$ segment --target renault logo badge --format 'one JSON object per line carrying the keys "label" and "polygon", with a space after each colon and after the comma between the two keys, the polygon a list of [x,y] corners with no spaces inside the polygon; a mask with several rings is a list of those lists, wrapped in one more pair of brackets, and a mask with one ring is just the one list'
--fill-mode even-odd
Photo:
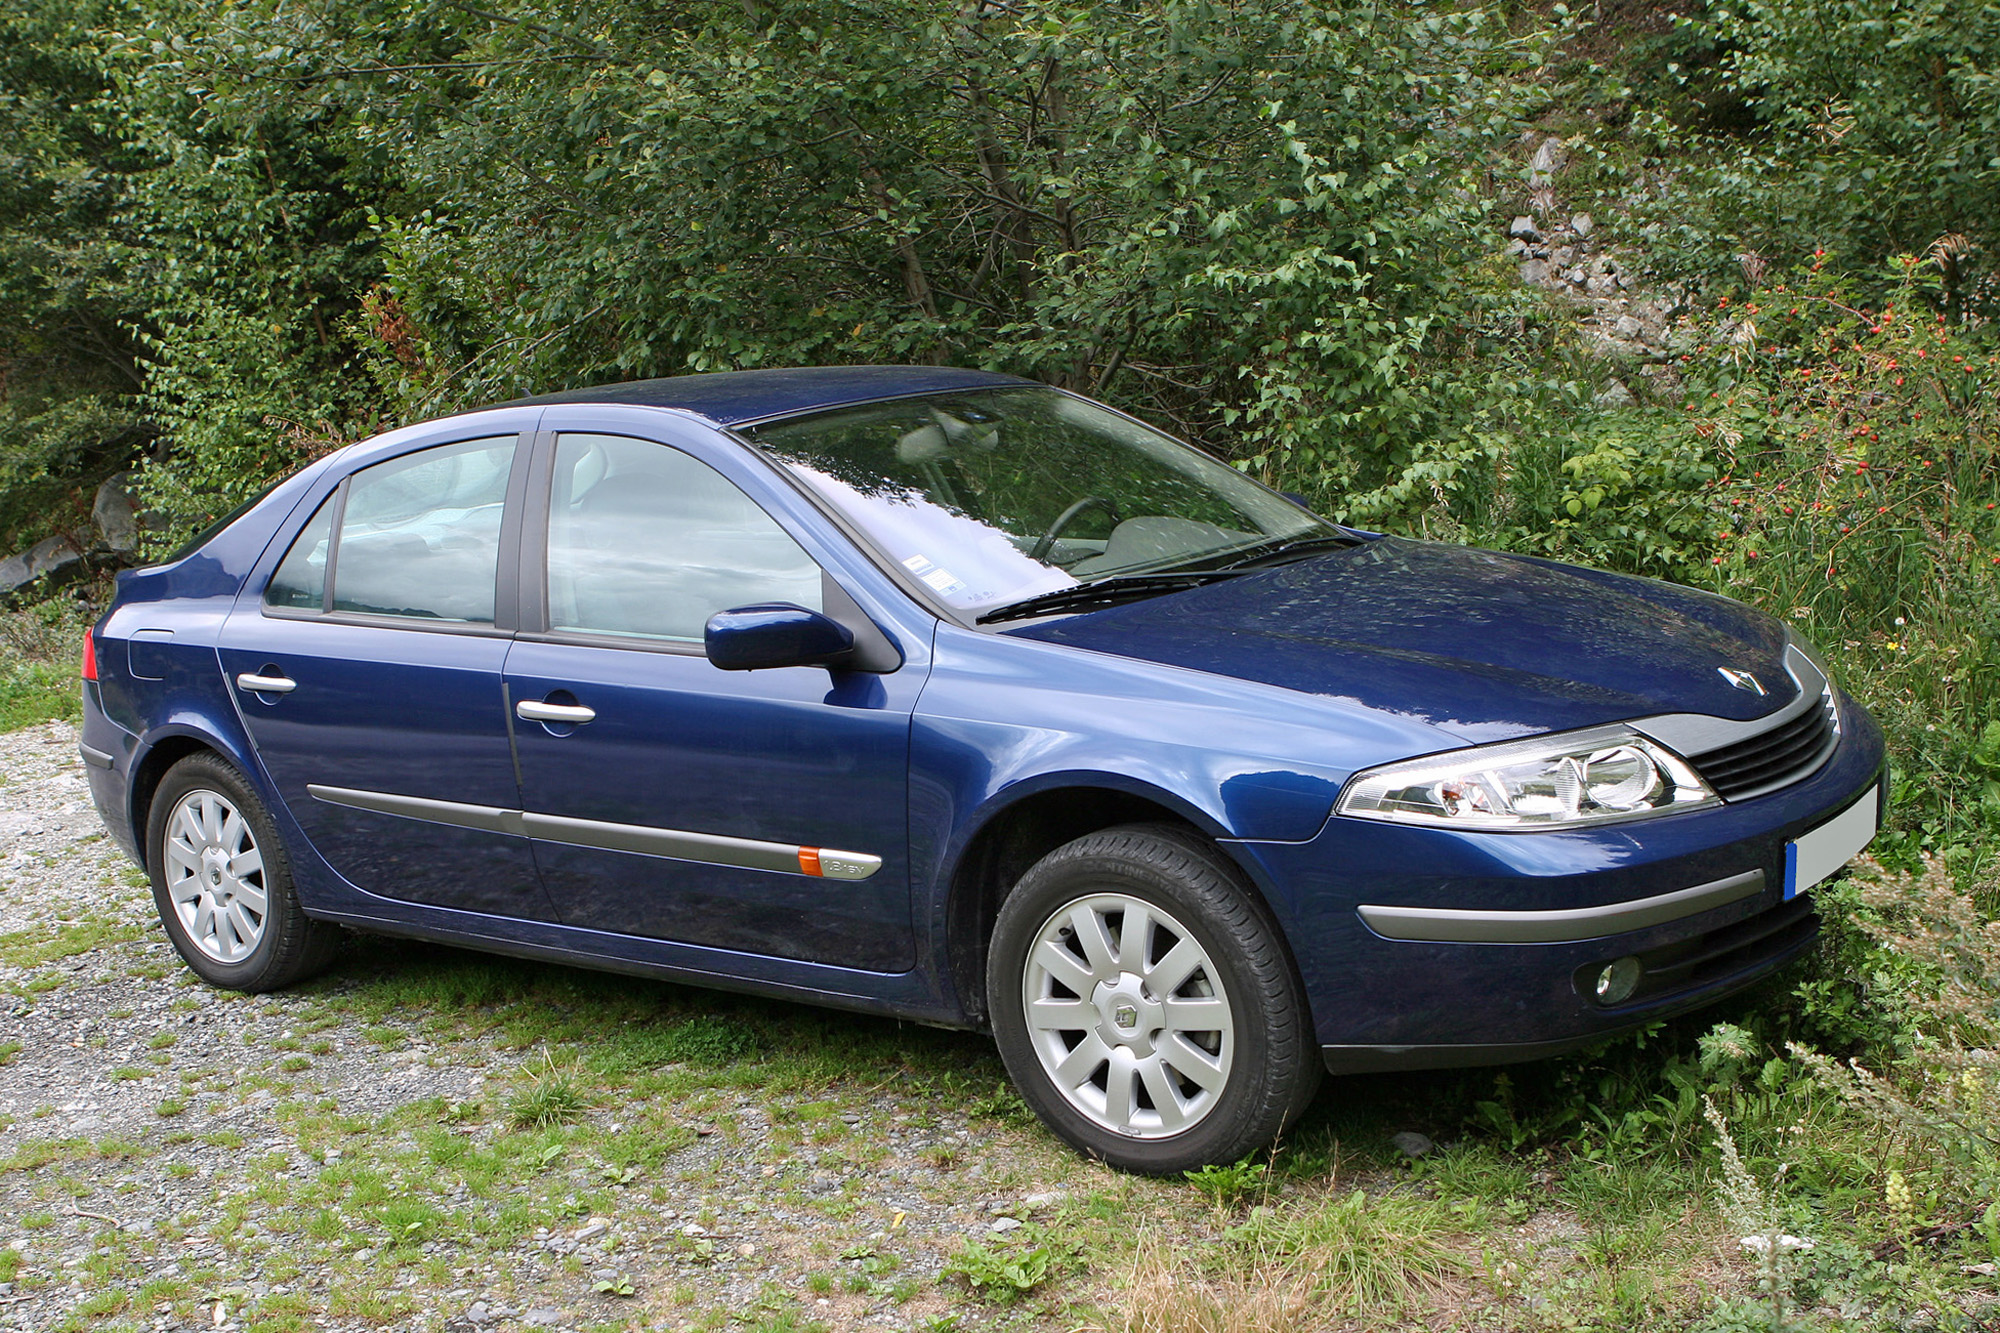
{"label": "renault logo badge", "polygon": [[1732,686],[1764,697],[1768,692],[1752,673],[1725,667],[1717,667],[1719,674]]}

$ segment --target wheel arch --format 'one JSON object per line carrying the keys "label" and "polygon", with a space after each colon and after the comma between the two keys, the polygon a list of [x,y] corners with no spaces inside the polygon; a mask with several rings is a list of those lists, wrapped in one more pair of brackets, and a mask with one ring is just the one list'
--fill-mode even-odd
{"label": "wheel arch", "polygon": [[[971,1024],[983,1030],[989,1026],[986,1005],[986,953],[997,913],[1008,892],[1032,864],[1060,846],[1102,829],[1131,824],[1155,824],[1173,827],[1213,848],[1237,872],[1276,931],[1277,921],[1268,897],[1253,873],[1228,847],[1228,833],[1201,812],[1164,792],[1086,775],[1077,775],[1016,793],[990,808],[969,835],[952,866],[945,910],[946,961],[952,985]],[[1277,930],[1280,943],[1289,955],[1291,946]]]}
{"label": "wheel arch", "polygon": [[211,734],[188,727],[172,726],[160,730],[147,738],[131,762],[128,794],[129,812],[142,868],[151,874],[147,833],[152,803],[161,782],[172,767],[191,755],[210,752],[237,769],[255,789],[259,775],[250,759]]}

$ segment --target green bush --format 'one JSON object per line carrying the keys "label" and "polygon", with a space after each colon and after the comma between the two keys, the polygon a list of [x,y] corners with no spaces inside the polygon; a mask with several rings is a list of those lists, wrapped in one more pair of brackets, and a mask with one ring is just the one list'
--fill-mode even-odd
{"label": "green bush", "polygon": [[1769,257],[1820,247],[1836,257],[1836,264],[1874,279],[1874,264],[1897,253],[1922,253],[1947,236],[1946,297],[1957,309],[1972,301],[1991,307],[2000,292],[1976,290],[2000,257],[2000,90],[1990,71],[2000,59],[2000,9],[1943,0],[1751,0],[1688,7],[1677,54],[1697,67],[1668,64],[1667,72],[1687,80],[1699,98],[1731,100],[1753,119],[1726,132],[1710,126],[1664,136],[1671,182],[1650,209],[1653,257],[1683,272],[1728,279],[1745,251]]}

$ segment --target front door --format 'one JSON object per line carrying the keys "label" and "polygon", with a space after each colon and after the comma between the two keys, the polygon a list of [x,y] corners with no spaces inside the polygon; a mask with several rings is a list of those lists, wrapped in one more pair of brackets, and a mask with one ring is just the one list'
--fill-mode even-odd
{"label": "front door", "polygon": [[506,660],[527,825],[550,897],[566,925],[888,973],[913,966],[907,851],[907,753],[918,670],[873,674],[810,668],[725,673],[702,655],[703,626],[715,611],[761,602],[789,602],[817,610],[838,591],[787,529],[721,473],[679,448],[632,437],[575,433],[556,436],[546,489],[545,634],[522,634]]}
{"label": "front door", "polygon": [[503,827],[502,813],[519,809],[500,675],[512,632],[496,623],[499,574],[517,436],[448,443],[391,459],[355,473],[319,506],[262,588],[248,587],[220,631],[219,658],[261,762],[311,845],[351,884],[381,897],[518,918],[554,920],[525,836]]}

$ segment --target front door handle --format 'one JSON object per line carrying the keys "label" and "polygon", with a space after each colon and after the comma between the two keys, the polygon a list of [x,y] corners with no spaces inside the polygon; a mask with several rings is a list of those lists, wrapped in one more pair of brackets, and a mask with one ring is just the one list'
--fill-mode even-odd
{"label": "front door handle", "polygon": [[238,687],[246,691],[261,694],[280,694],[292,692],[296,687],[296,682],[281,675],[263,675],[252,672],[238,674],[236,681]]}
{"label": "front door handle", "polygon": [[567,705],[522,699],[516,706],[516,716],[524,720],[560,724],[581,725],[591,722],[596,716],[594,709],[581,705]]}

